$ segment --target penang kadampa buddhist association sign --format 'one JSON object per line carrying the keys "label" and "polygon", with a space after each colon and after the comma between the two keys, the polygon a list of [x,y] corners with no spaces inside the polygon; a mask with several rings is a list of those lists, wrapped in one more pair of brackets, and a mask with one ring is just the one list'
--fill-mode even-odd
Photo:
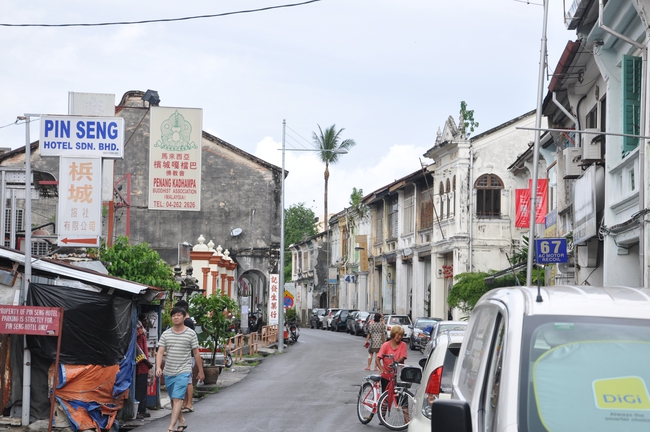
{"label": "penang kadampa buddhist association sign", "polygon": [[42,115],[40,126],[40,156],[56,156],[89,158],[93,157],[100,158],[111,158],[122,159],[124,154],[124,119],[120,117],[91,117],[69,116],[58,116]]}

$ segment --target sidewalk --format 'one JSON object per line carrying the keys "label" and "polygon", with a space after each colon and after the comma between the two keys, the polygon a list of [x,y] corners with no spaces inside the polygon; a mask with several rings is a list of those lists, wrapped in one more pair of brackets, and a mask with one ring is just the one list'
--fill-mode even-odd
{"label": "sidewalk", "polygon": [[[200,404],[202,397],[216,392],[219,390],[237,383],[246,377],[248,374],[258,363],[263,361],[266,356],[273,355],[277,350],[270,347],[258,350],[262,357],[252,358],[245,358],[240,362],[229,369],[223,369],[219,376],[215,385],[204,385],[196,388],[196,392],[201,396],[193,399],[194,404]],[[152,416],[141,420],[137,419],[127,421],[121,420],[119,422],[121,432],[133,429],[152,421],[166,416],[171,414],[171,404],[167,393],[166,388],[161,388],[161,409],[147,409]],[[48,431],[48,420],[41,420],[33,423],[28,426],[21,426],[19,418],[0,417],[0,432],[25,432]],[[55,431],[66,432],[71,431],[71,428],[54,428]],[[244,363],[253,363],[254,365],[246,364]]]}
{"label": "sidewalk", "polygon": [[[254,365],[246,365],[242,363],[258,363],[263,361],[266,356],[274,354],[276,350],[267,348],[263,352],[260,348],[260,353],[263,357],[255,358],[245,358],[240,362],[229,369],[223,369],[219,376],[215,385],[207,385],[197,386],[195,390],[201,397],[195,397],[193,400],[194,405],[202,403],[200,398],[237,383],[246,377]],[[166,390],[163,386],[160,391],[162,409],[147,409],[152,416],[144,419],[135,419],[125,422],[120,422],[120,430],[129,430],[171,414],[171,404]]]}

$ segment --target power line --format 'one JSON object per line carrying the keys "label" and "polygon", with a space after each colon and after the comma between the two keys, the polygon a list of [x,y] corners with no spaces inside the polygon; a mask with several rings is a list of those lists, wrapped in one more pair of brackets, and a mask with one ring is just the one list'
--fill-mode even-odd
{"label": "power line", "polygon": [[321,1],[323,0],[311,0],[298,3],[286,4],[261,8],[235,11],[216,14],[211,14],[174,18],[145,20],[137,21],[106,22],[94,23],[75,23],[53,24],[20,24],[0,23],[0,26],[7,27],[92,27],[105,26],[128,25],[147,24],[151,23],[170,22],[184,21],[208,18],[212,18],[233,15],[265,11],[276,9],[300,6]]}

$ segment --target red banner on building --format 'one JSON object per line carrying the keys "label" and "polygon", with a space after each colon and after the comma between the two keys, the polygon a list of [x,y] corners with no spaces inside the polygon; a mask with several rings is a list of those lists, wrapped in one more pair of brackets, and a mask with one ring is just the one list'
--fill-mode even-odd
{"label": "red banner on building", "polygon": [[[532,187],[532,178],[529,182],[529,189],[515,189],[515,201],[516,213],[515,226],[518,228],[528,228],[530,223],[530,199]],[[548,184],[546,179],[538,179],[537,186],[536,223],[540,224],[545,223],[545,217],[547,213],[547,200]]]}

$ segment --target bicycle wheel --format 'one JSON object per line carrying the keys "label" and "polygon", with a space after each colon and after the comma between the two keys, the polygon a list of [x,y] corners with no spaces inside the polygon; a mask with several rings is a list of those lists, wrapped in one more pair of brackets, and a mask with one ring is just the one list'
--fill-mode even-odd
{"label": "bicycle wheel", "polygon": [[379,399],[377,411],[381,422],[390,430],[398,431],[406,429],[408,426],[414,410],[414,395],[409,391],[405,389],[396,391],[394,402],[391,407],[388,406],[388,392],[383,392]]}
{"label": "bicycle wheel", "polygon": [[373,387],[370,383],[366,382],[361,386],[358,397],[357,406],[357,413],[359,421],[363,424],[368,424],[372,419],[374,415],[373,411],[374,399],[374,394]]}

